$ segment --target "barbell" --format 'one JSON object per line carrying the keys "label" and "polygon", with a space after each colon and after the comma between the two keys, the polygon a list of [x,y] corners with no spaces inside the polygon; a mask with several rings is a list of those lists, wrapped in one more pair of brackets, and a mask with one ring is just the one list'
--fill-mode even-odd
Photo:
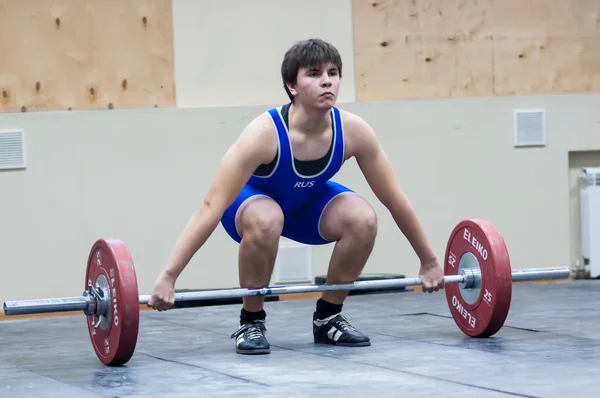
{"label": "barbell", "polygon": [[[470,337],[490,337],[501,329],[509,313],[513,282],[568,279],[570,272],[568,267],[511,269],[509,255],[503,238],[491,222],[481,219],[470,219],[459,222],[452,232],[446,248],[444,260],[444,275],[446,297],[452,317],[460,330]],[[128,362],[134,353],[138,339],[140,304],[148,304],[151,295],[139,295],[135,266],[127,246],[119,239],[103,238],[97,240],[91,248],[88,258],[84,291],[81,296],[13,301],[6,301],[3,306],[6,316],[58,312],[83,311],[86,316],[89,333],[93,348],[100,361],[107,366],[119,366]],[[360,281],[344,284],[318,284],[283,286],[272,286],[256,289],[241,288],[175,293],[175,302],[274,295],[342,290],[378,290],[422,285],[421,279],[416,277],[379,280]]]}

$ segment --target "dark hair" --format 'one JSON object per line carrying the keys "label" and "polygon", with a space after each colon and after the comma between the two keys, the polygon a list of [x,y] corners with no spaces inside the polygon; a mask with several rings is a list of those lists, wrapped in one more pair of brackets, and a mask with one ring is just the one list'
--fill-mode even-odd
{"label": "dark hair", "polygon": [[285,54],[281,67],[281,72],[284,88],[291,101],[293,101],[293,96],[287,87],[287,83],[296,84],[298,71],[301,68],[305,68],[318,67],[324,64],[329,63],[336,65],[338,69],[340,79],[342,76],[342,59],[337,49],[331,44],[320,39],[315,38],[296,42]]}

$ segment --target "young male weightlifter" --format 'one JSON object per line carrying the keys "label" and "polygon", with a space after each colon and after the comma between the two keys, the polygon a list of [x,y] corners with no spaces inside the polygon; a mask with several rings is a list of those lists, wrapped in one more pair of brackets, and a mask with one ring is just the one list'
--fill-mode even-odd
{"label": "young male weightlifter", "polygon": [[[424,292],[437,291],[444,287],[443,271],[409,202],[397,181],[395,173],[372,128],[360,117],[335,107],[342,74],[342,59],[334,46],[317,38],[295,43],[286,53],[281,66],[282,80],[291,102],[263,113],[250,122],[223,157],[205,199],[183,230],[165,267],[158,277],[148,305],[158,311],[168,310],[174,303],[174,289],[177,278],[194,255],[204,244],[220,222],[231,237],[239,243],[239,280],[241,288],[259,288],[268,286],[276,258],[280,235],[311,246],[335,242],[327,274],[327,284],[352,283],[358,278],[373,248],[377,231],[376,214],[366,200],[348,188],[331,180],[347,159],[354,157],[375,195],[386,207],[420,259],[419,275],[422,279]],[[350,346],[370,346],[370,338],[358,330],[340,313],[348,291],[328,291],[317,301],[313,319],[314,342]],[[236,351],[243,354],[262,354],[271,352],[265,334],[264,297],[244,297],[240,318],[240,329],[232,335],[236,340]]]}

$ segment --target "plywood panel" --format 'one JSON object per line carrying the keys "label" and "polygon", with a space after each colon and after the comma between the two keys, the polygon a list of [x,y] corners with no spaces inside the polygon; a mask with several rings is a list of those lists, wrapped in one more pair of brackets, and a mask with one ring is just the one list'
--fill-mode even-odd
{"label": "plywood panel", "polygon": [[543,94],[574,92],[600,92],[600,37],[596,38],[581,37],[576,40],[566,37],[549,37],[545,39],[514,40],[494,43],[495,67],[495,78],[494,95]]}
{"label": "plywood panel", "polygon": [[0,3],[0,65],[0,111],[32,111],[47,110],[171,106],[175,105],[175,96],[171,0],[57,0],[50,2],[42,0],[6,0]]}
{"label": "plywood panel", "polygon": [[412,41],[400,44],[389,44],[386,50],[374,51],[363,57],[357,57],[354,68],[361,73],[357,76],[356,97],[360,100],[377,100],[401,98],[430,98],[475,95],[486,95],[493,90],[492,49],[488,46],[474,42],[430,42],[422,40]]}
{"label": "plywood panel", "polygon": [[430,0],[353,0],[353,25],[354,31],[356,100],[375,100],[562,93],[571,92],[600,92],[600,1],[593,0]]}

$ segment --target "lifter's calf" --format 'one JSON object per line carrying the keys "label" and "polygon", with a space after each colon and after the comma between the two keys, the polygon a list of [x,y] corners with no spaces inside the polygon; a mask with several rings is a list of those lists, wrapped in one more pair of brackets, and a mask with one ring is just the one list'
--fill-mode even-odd
{"label": "lifter's calf", "polygon": [[[370,205],[362,198],[354,194],[344,194],[332,200],[322,216],[321,233],[327,239],[336,240],[327,276],[327,283],[333,284],[353,283],[360,275],[373,248],[377,232],[377,217]],[[322,298],[317,301],[316,311],[313,316],[313,333],[315,343],[354,346],[370,346],[370,338],[358,330],[341,314],[343,303],[349,292],[345,291],[329,291],[323,293]]]}
{"label": "lifter's calf", "polygon": [[[239,248],[238,260],[240,288],[260,288],[265,287],[269,284],[277,254],[279,239],[282,231],[284,219],[281,209],[272,199],[261,197],[252,200],[241,209],[236,220],[238,232],[242,238]],[[262,312],[264,303],[264,297],[243,297],[243,304],[244,312],[253,313]]]}
{"label": "lifter's calf", "polygon": [[[283,226],[283,214],[279,206],[271,198],[261,197],[256,197],[243,204],[236,217],[236,227],[242,239],[239,248],[239,279],[241,288],[261,288],[267,286],[270,280],[277,253],[279,239]],[[270,346],[264,334],[266,330],[265,322],[266,314],[263,309],[264,297],[244,297],[240,318],[240,328],[231,337],[236,339],[236,352],[243,354],[270,354]]]}
{"label": "lifter's calf", "polygon": [[[373,249],[377,233],[377,217],[371,206],[362,198],[355,194],[345,194],[334,199],[325,211],[322,222],[322,235],[328,239],[337,241],[332,254],[327,275],[327,284],[335,284],[352,283],[359,277]],[[327,291],[322,294],[323,301],[332,304],[341,306],[350,291]]]}

